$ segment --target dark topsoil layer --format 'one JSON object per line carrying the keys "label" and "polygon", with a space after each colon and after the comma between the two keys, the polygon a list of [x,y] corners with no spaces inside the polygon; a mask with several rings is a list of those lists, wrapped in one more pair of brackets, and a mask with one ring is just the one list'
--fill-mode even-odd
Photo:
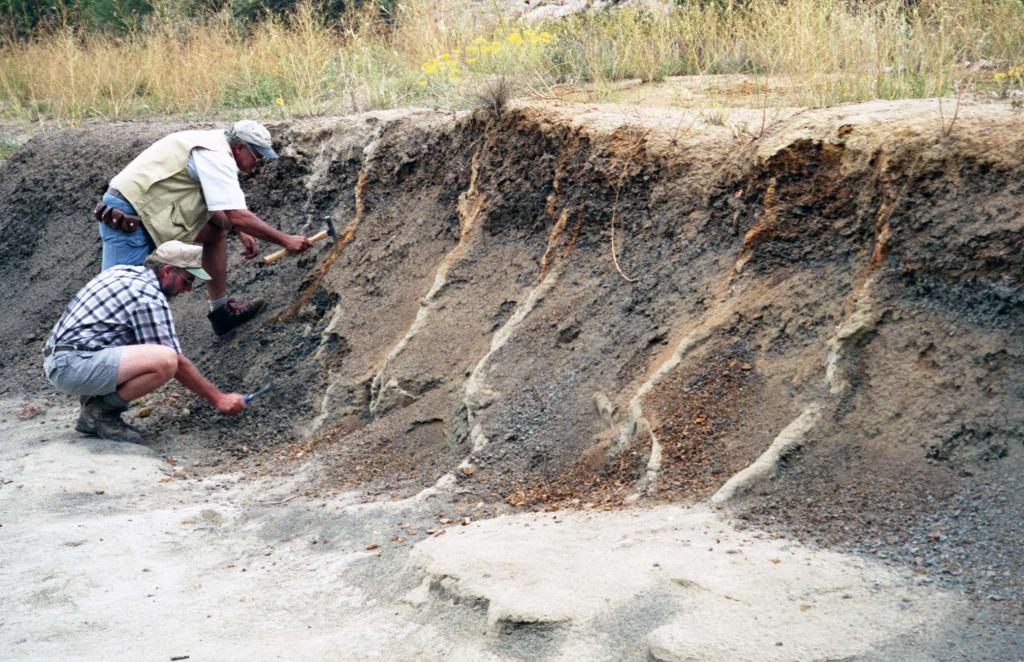
{"label": "dark topsoil layer", "polygon": [[[150,396],[154,414],[138,421],[161,451],[175,453],[186,438],[194,451],[243,457],[250,470],[283,470],[292,460],[315,458],[321,479],[311,492],[358,484],[374,493],[409,495],[452,472],[464,497],[533,508],[617,506],[635,492],[654,500],[704,499],[757,458],[809,402],[822,404],[826,413],[799,449],[783,458],[777,474],[733,506],[738,517],[778,525],[805,539],[862,550],[943,578],[963,577],[971,593],[1021,614],[1022,467],[1024,419],[1024,298],[1021,294],[1024,168],[1020,118],[1005,107],[974,106],[943,136],[925,102],[801,112],[757,135],[704,124],[682,111],[522,105],[499,117],[404,111],[271,126],[283,157],[244,181],[251,209],[286,231],[313,234],[329,215],[343,240],[269,267],[240,259],[232,242],[231,292],[268,298],[271,310],[227,339],[214,339],[201,293],[172,304],[185,351],[222,389],[248,391],[272,376],[278,390],[237,418],[227,420],[176,386]],[[90,210],[109,178],[150,142],[180,125],[117,124],[65,131],[34,139],[0,167],[0,333],[0,396],[54,395],[41,376],[39,349],[66,302],[99,267],[100,243]],[[837,330],[866,293],[877,322],[842,346],[841,369],[850,387],[830,392],[824,367]],[[643,390],[639,426],[629,404],[685,338],[696,338],[677,364]],[[655,481],[644,483],[653,434],[663,451]],[[758,126],[760,116],[737,111],[736,125]]]}

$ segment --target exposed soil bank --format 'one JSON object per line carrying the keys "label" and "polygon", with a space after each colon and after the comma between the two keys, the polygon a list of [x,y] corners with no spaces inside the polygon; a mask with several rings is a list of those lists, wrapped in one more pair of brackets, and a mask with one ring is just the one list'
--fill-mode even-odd
{"label": "exposed soil bank", "polygon": [[[342,243],[268,268],[237,262],[232,270],[233,292],[270,298],[274,309],[230,339],[213,341],[200,296],[174,303],[186,350],[222,387],[243,390],[273,374],[281,388],[273,399],[228,422],[171,389],[153,398],[157,414],[140,422],[165,445],[181,432],[268,466],[278,458],[316,458],[314,492],[353,484],[405,496],[442,481],[472,498],[536,508],[711,498],[749,518],[783,524],[800,536],[891,554],[927,577],[967,575],[972,596],[1005,604],[1020,619],[1022,495],[1012,482],[1021,465],[1024,383],[1021,291],[1024,167],[1020,115],[1005,105],[967,105],[951,128],[941,126],[934,101],[910,101],[790,113],[765,125],[760,112],[735,109],[720,126],[683,110],[520,104],[502,116],[401,111],[275,126],[284,157],[246,184],[252,208],[288,231],[316,232],[327,215],[345,232]],[[140,149],[175,126],[123,124],[65,132],[33,140],[0,168],[0,263],[3,394],[42,393],[38,349],[66,301],[99,267],[99,242],[88,212],[104,183]]]}

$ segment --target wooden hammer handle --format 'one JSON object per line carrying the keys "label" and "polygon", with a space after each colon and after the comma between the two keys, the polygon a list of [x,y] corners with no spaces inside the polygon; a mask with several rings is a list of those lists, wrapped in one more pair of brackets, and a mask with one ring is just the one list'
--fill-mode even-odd
{"label": "wooden hammer handle", "polygon": [[[287,249],[282,249],[263,257],[263,263],[269,265],[279,260],[288,254]],[[328,230],[323,230],[308,238],[311,243],[317,242],[327,237],[328,235]]]}

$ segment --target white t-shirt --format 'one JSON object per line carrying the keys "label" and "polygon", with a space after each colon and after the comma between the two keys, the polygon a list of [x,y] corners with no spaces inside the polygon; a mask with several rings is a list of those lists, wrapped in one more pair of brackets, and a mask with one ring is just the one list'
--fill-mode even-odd
{"label": "white t-shirt", "polygon": [[190,177],[201,184],[208,211],[216,211],[246,209],[245,197],[238,180],[238,168],[232,156],[200,147],[191,149],[187,163],[187,170]]}

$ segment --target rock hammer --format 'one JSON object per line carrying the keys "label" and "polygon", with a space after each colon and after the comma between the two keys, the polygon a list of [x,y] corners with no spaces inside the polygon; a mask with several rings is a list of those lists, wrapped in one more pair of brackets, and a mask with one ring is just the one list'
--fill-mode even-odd
{"label": "rock hammer", "polygon": [[[324,218],[327,224],[327,228],[307,238],[312,244],[329,237],[333,240],[337,239],[335,228],[329,216]],[[263,257],[263,263],[269,265],[279,260],[288,254],[287,249],[282,249]]]}

